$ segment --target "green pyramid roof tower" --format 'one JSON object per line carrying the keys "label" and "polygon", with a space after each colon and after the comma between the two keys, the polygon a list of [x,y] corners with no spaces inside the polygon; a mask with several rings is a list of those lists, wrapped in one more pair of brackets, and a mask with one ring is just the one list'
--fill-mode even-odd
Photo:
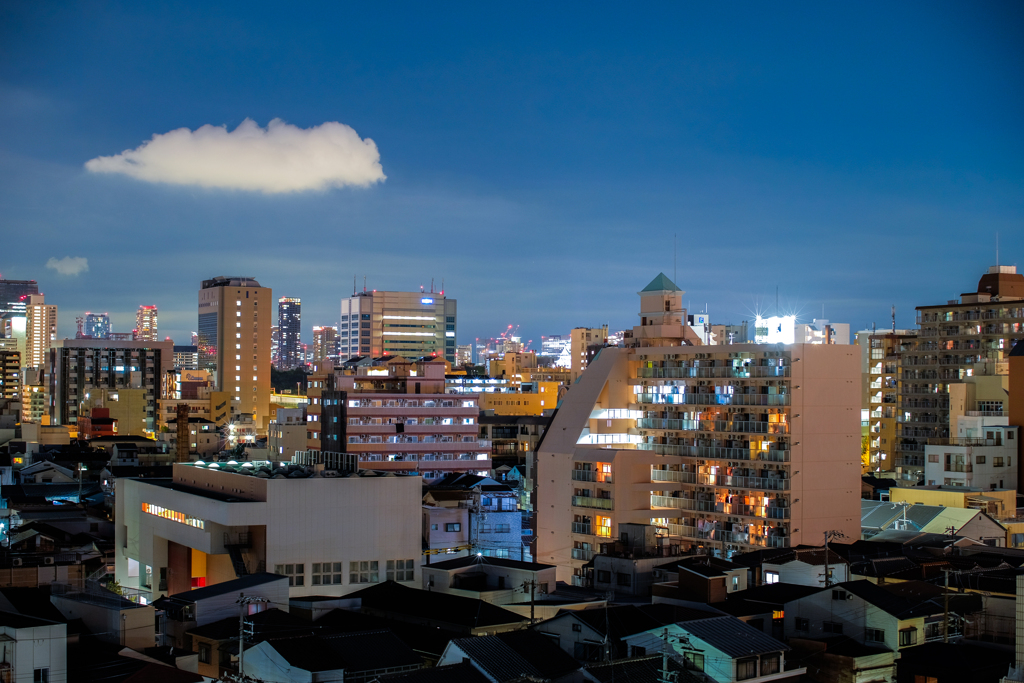
{"label": "green pyramid roof tower", "polygon": [[678,287],[663,273],[659,273],[659,275],[650,282],[641,292],[675,291],[683,291]]}

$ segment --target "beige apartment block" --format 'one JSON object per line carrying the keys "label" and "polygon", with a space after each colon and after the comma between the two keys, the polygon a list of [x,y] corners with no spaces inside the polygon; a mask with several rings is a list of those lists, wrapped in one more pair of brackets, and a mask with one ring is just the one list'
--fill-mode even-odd
{"label": "beige apartment block", "polygon": [[897,435],[897,398],[899,379],[899,360],[903,352],[912,347],[917,331],[899,330],[894,332],[863,334],[865,368],[862,373],[863,386],[862,409],[867,411],[869,452],[866,470],[872,472],[891,472],[895,470]]}
{"label": "beige apartment block", "polygon": [[250,414],[262,435],[272,417],[270,405],[271,327],[275,313],[271,288],[263,287],[254,278],[221,276],[204,281],[198,295],[198,341],[201,369],[211,371],[217,390],[230,394],[232,415]]}
{"label": "beige apartment block", "polygon": [[[692,334],[683,321],[680,291],[662,274],[642,294],[641,322],[626,339],[629,348],[603,348],[565,398],[538,450],[536,484],[537,536],[536,561],[557,565],[559,579],[583,586],[589,583],[584,565],[601,544],[617,539],[622,523],[654,524],[671,542],[724,557],[758,548],[822,544],[826,532],[836,531],[857,539],[860,533],[860,361],[858,348],[848,345],[686,345]],[[674,345],[646,346],[653,338]],[[652,297],[662,299],[657,311],[649,305]]]}
{"label": "beige apartment block", "polygon": [[608,326],[604,325],[598,328],[577,327],[570,331],[570,344],[571,364],[570,369],[571,381],[575,381],[586,368],[588,363],[587,348],[593,345],[602,344],[608,339]]}

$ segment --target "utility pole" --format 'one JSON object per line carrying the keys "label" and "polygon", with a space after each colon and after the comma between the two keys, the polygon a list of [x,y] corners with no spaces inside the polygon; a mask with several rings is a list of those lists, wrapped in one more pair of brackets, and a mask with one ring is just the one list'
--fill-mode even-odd
{"label": "utility pole", "polygon": [[943,631],[943,643],[949,643],[949,595],[948,591],[949,583],[949,568],[943,568],[944,578],[944,608]]}
{"label": "utility pole", "polygon": [[662,636],[663,645],[662,648],[662,665],[659,678],[659,683],[677,683],[678,679],[678,672],[669,671],[669,657],[668,653],[669,649],[669,636],[667,628],[664,628]]}
{"label": "utility pole", "polygon": [[523,586],[524,594],[528,588],[529,589],[530,595],[530,624],[534,624],[535,613],[534,615],[535,607],[535,598],[536,580],[530,580],[524,582]]}
{"label": "utility pole", "polygon": [[828,546],[830,539],[839,538],[846,538],[846,536],[841,532],[837,530],[829,530],[824,533],[824,567],[825,571],[824,582],[825,587],[829,587],[832,583],[830,575],[829,550]]}
{"label": "utility pole", "polygon": [[243,665],[244,661],[244,648],[245,636],[244,632],[245,622],[245,618],[248,606],[255,603],[266,603],[270,601],[266,598],[257,596],[246,596],[240,592],[240,598],[235,602],[241,606],[240,612],[239,639],[239,665],[238,680],[243,682],[246,678]]}

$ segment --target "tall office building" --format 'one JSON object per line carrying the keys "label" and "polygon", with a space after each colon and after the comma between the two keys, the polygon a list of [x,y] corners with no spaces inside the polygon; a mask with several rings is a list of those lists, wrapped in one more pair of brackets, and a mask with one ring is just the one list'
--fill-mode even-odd
{"label": "tall office building", "polygon": [[588,563],[602,544],[618,539],[624,523],[653,525],[674,543],[721,557],[756,549],[822,544],[826,532],[837,531],[856,539],[860,532],[860,369],[858,349],[849,345],[704,345],[688,324],[679,289],[662,275],[641,292],[641,324],[624,336],[625,348],[602,348],[562,402],[536,454],[536,561],[558,565],[559,580],[589,584]]}
{"label": "tall office building", "polygon": [[0,319],[14,315],[24,317],[29,295],[39,295],[38,284],[35,280],[0,280]]}
{"label": "tall office building", "polygon": [[25,367],[34,367],[41,368],[46,367],[52,342],[56,341],[57,325],[57,306],[45,304],[44,295],[29,295],[26,307],[26,340],[25,355],[22,360]]}
{"label": "tall office building", "polygon": [[455,299],[445,298],[444,293],[364,291],[342,300],[339,333],[339,356],[343,360],[356,356],[381,357],[385,355],[396,355],[412,359],[428,356],[441,357],[454,364],[456,359],[457,307]]}
{"label": "tall office building", "polygon": [[303,353],[301,343],[301,299],[294,297],[279,297],[278,302],[278,329],[279,339],[276,365],[280,369],[291,369],[304,364]]}
{"label": "tall office building", "polygon": [[338,340],[338,328],[335,326],[313,326],[314,345],[313,354],[313,362],[319,362],[330,356],[337,356]]}
{"label": "tall office building", "polygon": [[204,281],[198,295],[198,343],[201,369],[209,370],[214,378],[216,388],[231,395],[233,413],[251,413],[257,425],[264,429],[269,421],[271,385],[270,381],[272,301],[272,290],[261,286],[254,278],[218,276]]}
{"label": "tall office building", "polygon": [[111,325],[108,313],[94,314],[90,312],[86,312],[83,333],[87,336],[96,339],[107,339],[111,331]]}
{"label": "tall office building", "polygon": [[140,341],[157,341],[157,318],[158,314],[156,305],[141,305],[138,309],[136,319],[135,338]]}

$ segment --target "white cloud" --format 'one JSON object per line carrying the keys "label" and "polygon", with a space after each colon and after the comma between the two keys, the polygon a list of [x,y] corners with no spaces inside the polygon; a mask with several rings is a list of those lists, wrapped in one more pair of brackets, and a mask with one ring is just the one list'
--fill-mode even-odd
{"label": "white cloud", "polygon": [[52,257],[46,262],[46,267],[53,270],[62,275],[69,276],[76,276],[89,269],[87,258],[66,256],[60,260]]}
{"label": "white cloud", "polygon": [[137,148],[117,155],[92,159],[84,164],[87,170],[97,173],[121,173],[144,181],[225,189],[256,191],[270,194],[322,190],[333,187],[356,186],[365,187],[385,179],[377,146],[371,139],[361,139],[354,129],[338,122],[327,122],[306,130],[274,118],[265,129],[247,118],[232,132],[225,126],[205,125],[194,131],[184,128],[157,135]]}

